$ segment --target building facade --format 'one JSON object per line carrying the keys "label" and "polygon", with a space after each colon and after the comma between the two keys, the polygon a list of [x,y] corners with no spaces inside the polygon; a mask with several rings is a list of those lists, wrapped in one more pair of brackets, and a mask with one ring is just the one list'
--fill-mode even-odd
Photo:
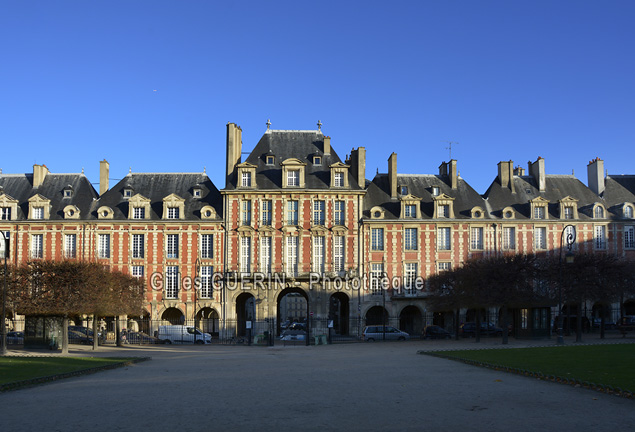
{"label": "building facade", "polygon": [[[635,175],[604,176],[604,161],[595,158],[588,164],[588,186],[571,175],[547,175],[544,158],[528,164],[527,172],[510,161],[500,161],[494,180],[484,194],[479,194],[459,174],[457,160],[441,163],[438,174],[399,174],[396,153],[388,158],[388,172],[366,180],[364,147],[355,148],[342,160],[319,124],[317,131],[267,130],[244,160],[241,127],[229,122],[226,143],[226,183],[220,191],[205,173],[130,173],[110,189],[108,161],[100,162],[99,193],[83,174],[52,174],[45,165],[34,165],[33,174],[0,174],[0,229],[9,241],[8,262],[18,265],[33,259],[75,259],[95,261],[111,268],[147,280],[145,312],[138,318],[177,323],[195,319],[213,334],[243,335],[252,322],[267,322],[270,330],[278,330],[282,320],[308,317],[318,335],[331,326],[338,335],[358,335],[364,324],[390,322],[418,335],[427,323],[451,325],[448,317],[426,309],[426,279],[433,274],[462,265],[466,260],[504,253],[560,254],[564,232],[576,230],[575,252],[608,253],[635,261]],[[634,299],[625,299],[626,313],[635,314]]]}

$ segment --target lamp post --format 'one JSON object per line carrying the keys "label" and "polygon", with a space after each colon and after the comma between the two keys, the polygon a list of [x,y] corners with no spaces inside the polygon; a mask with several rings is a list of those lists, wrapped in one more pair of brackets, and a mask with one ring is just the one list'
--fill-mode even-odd
{"label": "lamp post", "polygon": [[[568,265],[574,262],[574,255],[571,250],[576,238],[576,231],[574,225],[566,225],[563,229],[561,235],[561,243],[559,260],[560,280],[559,287],[558,314],[558,333],[557,344],[561,345],[564,344],[563,333],[563,323],[564,319],[562,311],[562,284],[563,280],[562,273],[562,255],[564,247],[564,243],[566,240],[567,250],[565,261]],[[566,238],[564,237],[566,232]]]}
{"label": "lamp post", "polygon": [[1,353],[4,357],[7,353],[7,346],[6,311],[6,304],[7,282],[7,259],[9,252],[9,240],[5,235],[4,231],[0,231],[1,235],[2,234],[4,246],[4,283],[3,288],[2,311],[2,348]]}
{"label": "lamp post", "polygon": [[[197,341],[197,334],[196,317],[197,311],[196,313],[197,295],[197,278],[199,278],[200,266],[200,261],[198,257],[195,262],[195,275],[193,287],[193,301],[194,323],[194,345]],[[199,281],[200,284],[200,278]]]}

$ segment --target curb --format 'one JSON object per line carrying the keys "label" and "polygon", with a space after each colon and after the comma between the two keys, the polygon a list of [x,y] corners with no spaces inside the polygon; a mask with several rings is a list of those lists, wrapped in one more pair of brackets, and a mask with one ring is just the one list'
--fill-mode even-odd
{"label": "curb", "polygon": [[635,399],[635,395],[633,391],[605,385],[580,380],[573,378],[567,378],[551,375],[546,375],[540,372],[536,372],[522,369],[505,366],[447,355],[441,352],[425,351],[418,351],[418,354],[431,356],[461,362],[469,365],[482,367],[499,371],[505,372],[556,383],[571,385],[575,387],[584,388],[629,399]]}
{"label": "curb", "polygon": [[151,360],[151,357],[137,357],[126,361],[82,370],[35,378],[27,380],[16,381],[0,385],[0,393],[21,389],[63,379],[85,375],[91,374],[103,371],[127,366],[145,361]]}

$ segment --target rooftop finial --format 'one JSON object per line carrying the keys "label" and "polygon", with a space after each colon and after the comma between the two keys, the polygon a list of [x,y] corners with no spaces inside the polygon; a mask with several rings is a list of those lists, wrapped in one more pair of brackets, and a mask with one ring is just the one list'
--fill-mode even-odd
{"label": "rooftop finial", "polygon": [[206,168],[204,165],[204,169],[203,173],[206,174]]}
{"label": "rooftop finial", "polygon": [[267,127],[267,130],[270,130],[271,122],[269,118],[266,123]]}
{"label": "rooftop finial", "polygon": [[129,169],[129,174],[131,174],[132,170],[130,166]]}
{"label": "rooftop finial", "polygon": [[84,167],[82,167],[81,175],[82,174],[84,174]]}
{"label": "rooftop finial", "polygon": [[321,131],[321,128],[322,124],[320,120],[319,119],[317,123],[318,129],[318,131]]}

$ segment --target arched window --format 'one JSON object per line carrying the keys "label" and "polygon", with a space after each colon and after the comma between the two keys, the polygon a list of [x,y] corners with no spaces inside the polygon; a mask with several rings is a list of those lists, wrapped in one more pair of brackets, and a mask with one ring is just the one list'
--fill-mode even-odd
{"label": "arched window", "polygon": [[595,209],[595,213],[594,216],[596,219],[600,219],[604,218],[604,208],[598,205]]}

